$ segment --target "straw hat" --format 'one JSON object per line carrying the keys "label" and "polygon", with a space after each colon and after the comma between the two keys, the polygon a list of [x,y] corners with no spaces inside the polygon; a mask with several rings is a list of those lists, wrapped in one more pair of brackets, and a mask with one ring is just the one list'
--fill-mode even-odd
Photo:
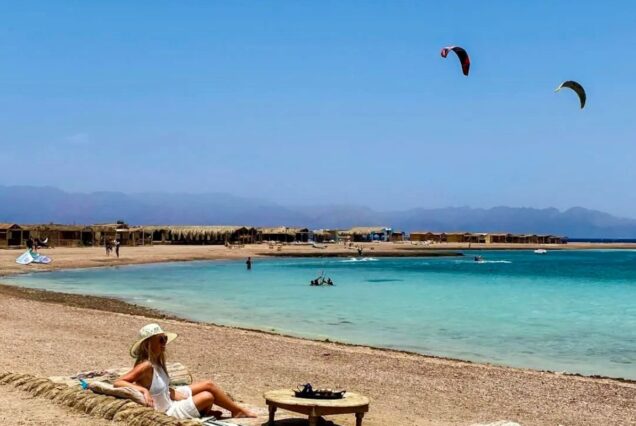
{"label": "straw hat", "polygon": [[164,334],[168,337],[167,343],[169,343],[175,339],[178,335],[176,333],[168,332],[164,332],[158,324],[152,323],[146,325],[139,330],[139,335],[138,339],[130,348],[130,355],[134,358],[136,358],[138,353],[139,347],[143,341],[151,337],[157,335]]}

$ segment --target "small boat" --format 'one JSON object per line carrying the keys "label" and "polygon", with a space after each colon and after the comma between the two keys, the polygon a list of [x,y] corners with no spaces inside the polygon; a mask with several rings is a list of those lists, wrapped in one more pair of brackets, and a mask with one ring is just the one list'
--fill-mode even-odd
{"label": "small boat", "polygon": [[547,250],[545,249],[538,249],[534,250],[534,253],[537,254],[546,254],[547,252]]}

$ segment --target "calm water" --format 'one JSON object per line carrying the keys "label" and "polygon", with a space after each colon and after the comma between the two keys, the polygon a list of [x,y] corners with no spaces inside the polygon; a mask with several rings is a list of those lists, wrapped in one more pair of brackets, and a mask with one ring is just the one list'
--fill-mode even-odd
{"label": "calm water", "polygon": [[[286,259],[256,260],[252,271],[246,271],[244,262],[228,261],[195,262],[99,269],[58,271],[2,279],[21,285],[67,292],[115,296],[198,320],[284,332],[289,334],[402,349],[463,359],[516,366],[622,377],[636,379],[636,251],[565,251],[539,255],[528,252],[479,252],[485,263],[475,263],[469,251],[464,258],[352,259]],[[335,287],[309,287],[309,280],[323,271],[335,281]]]}

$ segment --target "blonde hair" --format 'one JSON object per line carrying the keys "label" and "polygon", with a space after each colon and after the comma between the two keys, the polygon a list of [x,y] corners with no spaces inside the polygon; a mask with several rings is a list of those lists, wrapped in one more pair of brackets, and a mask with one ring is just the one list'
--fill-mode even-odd
{"label": "blonde hair", "polygon": [[159,353],[154,353],[151,348],[150,336],[142,342],[139,346],[135,363],[135,366],[147,360],[154,364],[158,365],[167,373],[165,358],[165,350]]}

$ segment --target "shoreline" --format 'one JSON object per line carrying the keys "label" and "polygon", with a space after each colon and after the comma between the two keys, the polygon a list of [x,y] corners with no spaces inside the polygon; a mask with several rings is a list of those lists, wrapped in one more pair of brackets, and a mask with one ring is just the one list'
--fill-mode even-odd
{"label": "shoreline", "polygon": [[52,303],[75,308],[86,309],[164,320],[171,320],[196,325],[201,325],[256,333],[318,343],[328,343],[345,347],[361,348],[425,358],[466,364],[508,369],[530,372],[553,374],[559,376],[577,377],[585,379],[609,381],[636,385],[636,379],[598,375],[588,375],[577,373],[509,366],[502,364],[472,361],[458,358],[422,353],[414,351],[353,343],[338,340],[303,337],[282,332],[193,320],[178,315],[174,313],[160,310],[133,303],[114,297],[97,296],[86,294],[75,294],[17,286],[0,282],[0,296],[5,296],[46,303]]}

